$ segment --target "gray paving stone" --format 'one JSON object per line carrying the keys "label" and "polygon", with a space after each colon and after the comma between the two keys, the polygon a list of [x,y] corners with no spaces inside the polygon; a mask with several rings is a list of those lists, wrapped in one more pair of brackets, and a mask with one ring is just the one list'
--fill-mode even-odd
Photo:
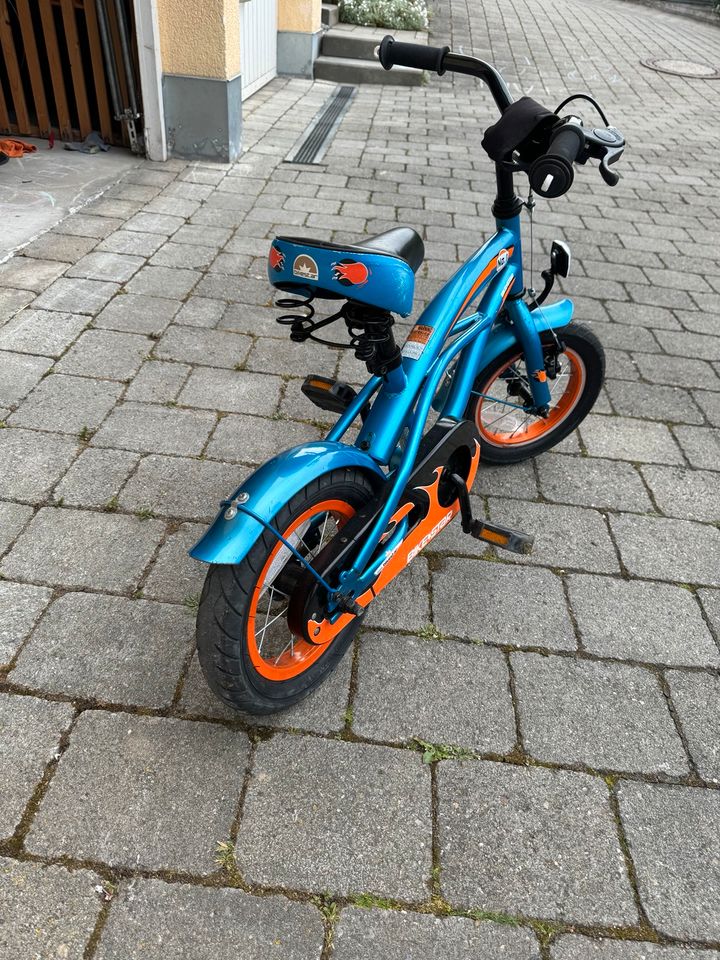
{"label": "gray paving stone", "polygon": [[0,837],[4,839],[12,836],[35,789],[42,778],[46,766],[59,746],[61,735],[69,726],[75,711],[70,704],[51,703],[35,698],[0,694],[0,764],[5,774],[0,782]]}
{"label": "gray paving stone", "polygon": [[278,735],[259,745],[246,798],[236,852],[239,869],[248,882],[306,890],[325,890],[332,893],[366,892],[412,900],[426,898],[431,861],[430,798],[430,773],[418,754],[383,747],[287,735]]}
{"label": "gray paving stone", "polygon": [[310,904],[294,902],[282,896],[256,897],[235,889],[213,889],[155,880],[141,880],[122,891],[114,903],[96,955],[99,960],[139,960],[146,957],[150,942],[161,952],[163,960],[206,960],[210,955],[216,960],[264,960],[276,956],[288,960],[319,960],[323,944],[324,928],[320,912]]}
{"label": "gray paving stone", "polygon": [[154,513],[172,518],[181,518],[210,521],[218,512],[220,501],[230,496],[242,481],[242,474],[236,467],[210,461],[151,455],[144,458],[133,476],[127,483],[120,496],[120,504],[123,509],[132,510],[151,509]]}
{"label": "gray paving stone", "polygon": [[[218,840],[229,836],[248,755],[248,739],[243,733],[212,724],[90,711],[82,714],[73,731],[70,742],[37,813],[25,844],[28,850],[41,855],[97,860],[131,869],[179,870],[208,875],[217,868],[214,858]],[[76,803],[79,794],[84,798],[81,806]]]}
{"label": "gray paving stone", "polygon": [[251,277],[243,276],[233,276],[225,274],[208,274],[201,281],[196,290],[199,295],[245,304],[254,304],[268,307],[273,306],[274,298],[273,290],[265,279],[257,280]]}
{"label": "gray paving stone", "polygon": [[683,467],[643,466],[642,473],[652,492],[656,502],[665,515],[678,518],[714,522],[720,522],[720,472],[692,470]]}
{"label": "gray paving stone", "polygon": [[188,551],[205,532],[206,526],[202,524],[184,523],[165,542],[161,548],[152,569],[143,586],[143,597],[174,602],[181,602],[190,598],[199,598],[203,582],[208,569],[206,565],[188,556]]}
{"label": "gray paving stone", "polygon": [[0,330],[0,349],[20,353],[38,354],[58,358],[79,335],[88,323],[88,317],[40,310],[26,309],[18,314]]}
{"label": "gray paving stone", "polygon": [[[575,650],[576,640],[566,606],[561,582],[551,571],[522,569],[508,565],[467,559],[447,559],[433,577],[433,608],[435,624],[441,632],[480,642],[547,647],[551,649]],[[508,604],[512,612],[508,616]]]}
{"label": "gray paving stone", "polygon": [[[267,416],[273,414],[279,403],[281,383],[280,378],[274,376],[208,368],[194,369],[178,399],[179,403],[200,408]],[[261,420],[253,433],[262,425],[267,425],[267,420]]]}
{"label": "gray paving stone", "polygon": [[[479,495],[491,495],[529,500],[537,499],[538,489],[532,460],[513,465],[511,471],[502,466],[497,466],[481,463],[472,489],[473,493]],[[544,457],[539,463],[549,459]]]}
{"label": "gray paving stone", "polygon": [[640,372],[645,379],[652,383],[661,383],[690,388],[701,386],[715,390],[720,390],[720,380],[713,371],[711,365],[704,360],[682,357],[671,357],[666,355],[638,354],[633,357]]}
{"label": "gray paving stone", "polygon": [[165,403],[175,400],[188,376],[191,368],[184,364],[152,360],[144,363],[129,386],[125,396],[127,400],[140,401],[155,403]]}
{"label": "gray paving stone", "polygon": [[133,294],[181,299],[187,295],[200,279],[201,274],[194,270],[156,266],[144,266],[126,285],[126,289]]}
{"label": "gray paving stone", "polygon": [[221,319],[226,306],[223,301],[191,296],[183,305],[174,322],[181,325],[205,327],[215,327]]}
{"label": "gray paving stone", "polygon": [[610,524],[617,542],[624,565],[632,575],[675,582],[692,583],[720,586],[720,529],[690,521],[623,514],[610,517]]}
{"label": "gray paving stone", "polygon": [[334,734],[344,729],[349,696],[352,662],[349,652],[341,661],[328,678],[307,697],[294,706],[280,712],[259,717],[232,710],[216,697],[208,687],[196,656],[192,660],[183,688],[178,709],[186,715],[210,719],[241,720],[248,724],[267,728],[301,730],[322,734]]}
{"label": "gray paving stone", "polygon": [[[271,420],[253,416],[228,415],[221,419],[207,448],[207,456],[229,462],[261,464],[281,451],[302,443],[320,438],[322,431],[310,425],[281,420]],[[256,398],[267,394],[267,386],[280,390],[275,378],[259,377],[243,373],[242,378],[247,378],[261,388],[254,391]]]}
{"label": "gray paving stone", "polygon": [[693,396],[695,401],[700,407],[710,423],[714,426],[720,427],[720,393],[711,391],[699,390],[695,390]]}
{"label": "gray paving stone", "polygon": [[663,424],[621,417],[608,417],[590,414],[580,426],[580,432],[586,447],[591,457],[604,457],[613,459],[637,461],[652,463],[679,464],[683,463],[682,454],[668,428]]}
{"label": "gray paving stone", "polygon": [[221,328],[257,336],[282,338],[287,336],[287,329],[277,324],[276,319],[278,312],[277,308],[242,304],[227,304],[221,300],[226,308],[222,319],[218,325]]}
{"label": "gray paving stone", "polygon": [[418,557],[401,572],[369,607],[364,623],[366,627],[395,630],[418,631],[429,624],[431,620],[429,586],[429,574],[427,561],[422,557]]}
{"label": "gray paving stone", "polygon": [[289,340],[281,340],[271,337],[259,337],[255,342],[246,362],[247,369],[265,373],[274,373],[282,375],[296,375],[298,371],[311,370],[317,367],[318,358],[326,356],[326,348],[314,344],[310,341],[304,344],[297,344]]}
{"label": "gray paving stone", "polygon": [[158,234],[164,237],[172,236],[184,223],[184,218],[169,215],[140,212],[130,219],[124,225],[124,229],[130,231],[139,231],[145,233],[149,233]]}
{"label": "gray paving stone", "polygon": [[680,666],[720,666],[720,653],[702,617],[698,604],[690,592],[674,585],[639,581],[627,581],[605,577],[573,575],[568,580],[569,597],[578,625],[584,649],[604,657]]}
{"label": "gray paving stone", "polygon": [[22,651],[10,676],[12,682],[34,689],[107,702],[160,708],[170,706],[183,667],[190,652],[194,637],[194,623],[182,606],[94,594],[69,593],[56,600]]}
{"label": "gray paving stone", "polygon": [[0,857],[0,914],[5,919],[0,928],[0,955],[15,960],[36,960],[40,958],[66,958],[76,960],[82,957],[92,934],[103,902],[94,889],[100,882],[100,877],[86,870],[68,871],[62,867],[20,862]]}
{"label": "gray paving stone", "polygon": [[622,664],[596,662],[530,654],[512,654],[521,733],[527,751],[537,759],[559,763],[578,763],[596,769],[609,769],[640,773],[661,773],[682,777],[689,772],[687,759],[657,678],[647,670]]}
{"label": "gray paving stone", "polygon": [[95,327],[134,333],[159,335],[164,332],[180,306],[180,301],[172,299],[131,294],[126,294],[115,297],[95,319]]}
{"label": "gray paving stone", "polygon": [[69,264],[52,260],[33,259],[19,256],[15,256],[0,266],[0,286],[32,291],[38,294],[64,273]]}
{"label": "gray paving stone", "polygon": [[67,276],[99,280],[113,281],[123,283],[129,280],[143,265],[145,261],[143,257],[133,256],[110,252],[96,251],[85,256],[67,271]]}
{"label": "gray paving stone", "polygon": [[60,226],[62,233],[75,237],[87,237],[102,239],[123,225],[123,220],[116,218],[94,216],[80,212],[64,219]]}
{"label": "gray paving stone", "polygon": [[720,591],[716,590],[699,590],[698,595],[711,625],[714,630],[716,637],[720,644]]}
{"label": "gray paving stone", "polygon": [[0,323],[4,323],[26,306],[34,299],[34,295],[31,291],[6,288],[0,288]]}
{"label": "gray paving stone", "polygon": [[133,230],[120,229],[106,237],[97,247],[97,251],[104,251],[134,256],[151,257],[165,241],[162,236],[155,233],[144,232]]}
{"label": "gray paving stone", "polygon": [[426,960],[430,957],[441,957],[445,960],[495,960],[500,957],[510,960],[538,960],[539,956],[537,941],[529,930],[485,922],[477,923],[466,918],[452,917],[439,918],[415,913],[386,910],[369,910],[351,907],[343,910],[335,931],[333,956],[335,960],[376,960],[380,949],[385,960]]}
{"label": "gray paving stone", "polygon": [[617,572],[620,567],[602,515],[593,510],[572,506],[560,506],[549,504],[539,504],[489,498],[490,520],[527,532],[535,538],[532,552],[528,557],[504,552],[503,559],[508,559],[515,563],[540,564],[563,568],[578,568],[595,572]]}
{"label": "gray paving stone", "polygon": [[0,356],[0,404],[7,406],[14,406],[28,394],[48,371],[52,365],[52,360],[44,357],[27,356],[21,353],[16,353],[1,351]]}
{"label": "gray paving stone", "polygon": [[7,503],[0,501],[0,554],[6,551],[10,545],[20,533],[32,515],[33,511],[31,507],[13,503]]}
{"label": "gray paving stone", "polygon": [[208,412],[156,405],[127,402],[117,407],[95,436],[92,442],[98,446],[123,448],[140,452],[149,452],[195,456],[199,455],[215,423],[215,416]]}
{"label": "gray paving stone", "polygon": [[9,664],[19,648],[23,644],[40,615],[50,601],[52,594],[49,589],[4,581],[0,581],[0,667]]}
{"label": "gray paving stone", "polygon": [[720,703],[720,676],[693,672],[669,671],[666,676],[670,686],[671,696],[673,702],[689,745],[691,755],[701,776],[711,782],[720,783],[720,713],[717,708]]}
{"label": "gray paving stone", "polygon": [[702,423],[702,415],[688,392],[679,387],[621,380],[607,380],[605,385],[611,401],[617,413],[622,416],[653,420],[686,423]]}
{"label": "gray paving stone", "polygon": [[65,437],[20,429],[7,428],[0,431],[0,497],[32,503],[42,503],[54,485],[70,465],[78,449],[77,443]]}
{"label": "gray paving stone", "polygon": [[55,501],[62,501],[63,505],[105,507],[118,493],[121,487],[139,460],[139,455],[120,450],[86,448],[74,463],[54,490]]}
{"label": "gray paving stone", "polygon": [[149,338],[130,333],[91,329],[83,333],[77,341],[57,364],[55,369],[60,373],[125,381],[132,377],[138,370],[144,358],[152,348],[154,342]]}
{"label": "gray paving stone", "polygon": [[662,786],[653,784],[621,782],[619,789],[620,813],[635,867],[641,900],[651,923],[661,932],[678,938],[717,941],[720,935],[720,859],[717,842],[717,825],[720,820],[720,793],[716,790]]}
{"label": "gray paving stone", "polygon": [[205,246],[193,246],[169,241],[161,247],[149,262],[151,266],[160,266],[165,267],[198,270],[204,270],[210,265],[215,255],[215,249]]}
{"label": "gray paving stone", "polygon": [[679,426],[674,428],[675,434],[691,466],[697,469],[720,470],[720,430],[706,427]]}
{"label": "gray paving stone", "polygon": [[159,358],[209,366],[225,368],[233,370],[237,365],[243,362],[251,345],[251,341],[248,337],[228,332],[190,327],[179,327],[173,326],[164,335],[157,345],[155,352]]}
{"label": "gray paving stone", "polygon": [[652,510],[653,506],[639,475],[632,465],[619,461],[556,455],[539,458],[538,471],[542,493],[548,500],[587,506],[643,512]]}
{"label": "gray paving stone", "polygon": [[418,738],[431,743],[456,745],[478,752],[508,753],[514,747],[516,736],[508,673],[504,657],[499,651],[476,647],[454,641],[440,641],[367,633],[362,636],[357,690],[353,707],[353,730],[361,736],[384,741],[402,743]]}
{"label": "gray paving stone", "polygon": [[602,779],[584,774],[478,761],[462,763],[446,761],[439,764],[438,774],[441,883],[445,898],[457,906],[576,922],[616,925],[633,924],[637,917],[605,785]]}
{"label": "gray paving stone", "polygon": [[57,374],[45,378],[7,421],[13,426],[21,426],[73,435],[79,434],[84,428],[95,429],[111,410],[122,392],[121,384]]}
{"label": "gray paving stone", "polygon": [[701,949],[694,949],[690,947],[661,945],[643,942],[632,942],[625,940],[593,940],[577,935],[561,936],[551,948],[551,960],[720,960],[720,953]]}
{"label": "gray paving stone", "polygon": [[82,314],[95,315],[103,308],[119,289],[119,285],[113,282],[63,277],[57,280],[38,297],[34,304],[35,308]]}
{"label": "gray paving stone", "polygon": [[50,231],[37,238],[28,245],[22,248],[22,255],[29,257],[47,260],[55,260],[67,263],[73,263],[92,250],[98,242],[96,238],[76,236],[54,231]]}
{"label": "gray paving stone", "polygon": [[2,563],[1,571],[6,577],[78,588],[86,587],[120,591],[132,591],[160,540],[164,529],[163,524],[154,520],[141,521],[133,517],[55,508],[42,508]]}

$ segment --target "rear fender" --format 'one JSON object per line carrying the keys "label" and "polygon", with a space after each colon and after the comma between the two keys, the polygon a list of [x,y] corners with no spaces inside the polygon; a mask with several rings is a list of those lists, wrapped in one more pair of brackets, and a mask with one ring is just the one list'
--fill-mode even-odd
{"label": "rear fender", "polygon": [[316,477],[338,468],[359,468],[371,475],[379,485],[385,481],[385,474],[367,454],[355,447],[332,441],[318,441],[300,445],[281,453],[261,466],[222,504],[218,515],[202,537],[189,552],[190,556],[207,563],[222,564],[236,564],[242,561],[264,529],[263,524],[241,510],[228,509],[241,494],[248,496],[241,502],[254,514],[269,523],[284,504]]}

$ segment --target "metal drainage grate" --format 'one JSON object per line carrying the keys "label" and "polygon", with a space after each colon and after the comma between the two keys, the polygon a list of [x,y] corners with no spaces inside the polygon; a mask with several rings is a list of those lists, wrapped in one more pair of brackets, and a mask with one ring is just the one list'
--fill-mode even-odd
{"label": "metal drainage grate", "polygon": [[641,61],[642,65],[658,72],[689,78],[700,79],[720,79],[720,71],[711,65],[706,63],[676,59],[651,59]]}
{"label": "metal drainage grate", "polygon": [[324,156],[340,121],[356,92],[356,87],[348,85],[343,85],[336,88],[285,159],[285,162],[303,164],[318,164]]}

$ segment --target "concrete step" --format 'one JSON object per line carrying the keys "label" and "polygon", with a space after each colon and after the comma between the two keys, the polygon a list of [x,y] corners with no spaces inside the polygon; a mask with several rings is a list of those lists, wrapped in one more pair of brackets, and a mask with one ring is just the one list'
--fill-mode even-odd
{"label": "concrete step", "polygon": [[423,81],[423,71],[402,67],[395,67],[390,71],[385,71],[377,61],[361,59],[350,59],[327,56],[324,53],[316,59],[314,66],[314,78],[346,84],[359,84],[363,83],[411,86],[420,85]]}
{"label": "concrete step", "polygon": [[328,2],[322,4],[321,17],[322,15],[322,23],[327,26],[331,27],[336,25],[339,21],[339,14],[337,5],[333,3],[326,3]]}
{"label": "concrete step", "polygon": [[378,45],[379,41],[376,37],[353,33],[343,29],[330,29],[323,35],[321,49],[322,54],[328,57],[376,61],[375,50]]}

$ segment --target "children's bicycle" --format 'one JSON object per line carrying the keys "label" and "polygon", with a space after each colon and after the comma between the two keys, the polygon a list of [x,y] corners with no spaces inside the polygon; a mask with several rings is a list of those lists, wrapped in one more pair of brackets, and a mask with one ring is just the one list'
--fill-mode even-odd
{"label": "children's bicycle", "polygon": [[[272,284],[288,296],[278,301],[293,341],[312,340],[352,348],[371,376],[359,393],[350,385],[313,374],[306,379],[301,390],[316,406],[339,416],[325,440],[302,444],[275,456],[249,477],[229,499],[190,555],[210,564],[198,609],[197,639],[200,662],[210,687],[230,707],[259,714],[281,710],[304,698],[330,673],[348,648],[370,604],[458,513],[465,534],[522,554],[532,543],[526,534],[473,517],[469,495],[481,459],[494,464],[514,464],[551,448],[576,428],[594,405],[604,378],[604,353],[592,331],[572,321],[573,304],[568,298],[543,306],[557,276],[568,276],[571,255],[564,243],[554,242],[541,293],[525,289],[519,216],[536,194],[549,199],[566,194],[574,180],[574,166],[597,158],[602,178],[612,186],[620,179],[610,167],[623,153],[625,141],[592,98],[578,93],[551,112],[526,96],[514,103],[502,77],[489,63],[444,49],[401,43],[386,37],[377,51],[382,65],[470,74],[487,83],[502,117],[484,133],[483,146],[496,165],[495,234],[462,265],[429,303],[401,347],[394,341],[393,314],[408,316],[412,307],[415,274],[424,259],[423,241],[413,229],[401,226],[359,243],[328,242],[285,236],[273,239],[267,271]],[[560,116],[560,110],[577,98],[591,102],[603,125],[589,128],[578,116]],[[338,311],[322,320],[314,316],[313,299],[343,301]],[[343,320],[349,340],[339,344],[324,339],[325,327]],[[527,202],[515,195],[514,174],[527,173],[531,189]],[[342,442],[349,428],[361,421],[354,443]]]}

